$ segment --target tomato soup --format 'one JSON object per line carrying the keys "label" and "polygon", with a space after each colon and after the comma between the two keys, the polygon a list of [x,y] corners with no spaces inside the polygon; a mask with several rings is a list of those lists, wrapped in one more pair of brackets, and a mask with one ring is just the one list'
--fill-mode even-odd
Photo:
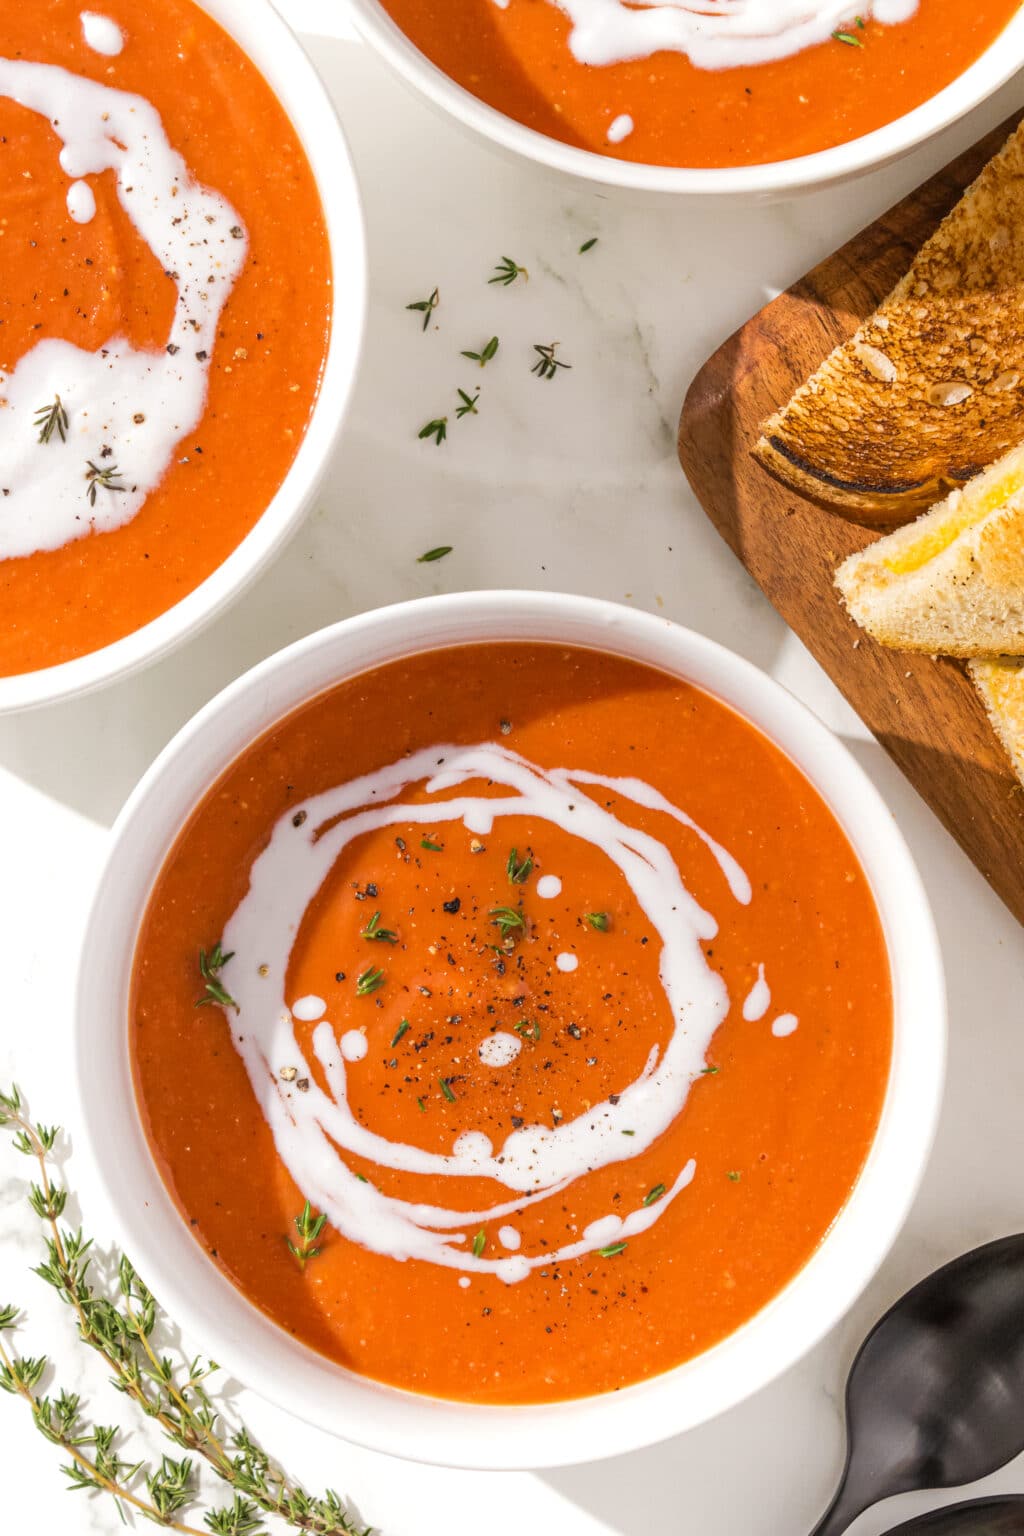
{"label": "tomato soup", "polygon": [[265,511],[294,459],[314,407],[329,334],[332,273],[324,217],[314,177],[292,125],[263,77],[229,36],[191,0],[106,0],[97,11],[84,11],[79,0],[23,0],[0,11],[0,493],[0,676],[30,671],[81,656],[129,634],[177,603],[225,560]]}
{"label": "tomato soup", "polygon": [[281,1327],[348,1369],[417,1392],[482,1402],[529,1403],[610,1391],[675,1366],[723,1338],[764,1306],[808,1260],[847,1200],[875,1134],[889,1074],[892,1015],[887,953],[867,879],[832,814],[794,765],[760,733],[716,699],[661,672],[598,652],[509,643],[426,653],[347,680],[274,726],[226,771],[192,815],[158,878],[137,941],[129,1031],[137,1095],[148,1139],[174,1201],[214,1263]]}
{"label": "tomato soup", "polygon": [[467,91],[523,124],[571,145],[630,161],[680,167],[727,167],[779,161],[829,148],[873,131],[918,106],[955,79],[989,46],[1018,8],[1018,0],[982,0],[970,7],[957,0],[878,0],[859,7],[842,0],[672,0],[638,6],[633,0],[380,0],[386,10],[421,51]]}

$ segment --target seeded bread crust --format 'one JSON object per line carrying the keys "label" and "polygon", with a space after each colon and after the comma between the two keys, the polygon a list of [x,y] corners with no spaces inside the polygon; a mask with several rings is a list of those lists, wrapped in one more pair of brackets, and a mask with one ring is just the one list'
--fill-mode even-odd
{"label": "seeded bread crust", "polygon": [[905,277],[852,339],[835,350],[784,409],[764,422],[754,454],[773,475],[800,494],[863,520],[895,524],[906,521],[1024,439],[1024,124],[983,171],[918,254]]}

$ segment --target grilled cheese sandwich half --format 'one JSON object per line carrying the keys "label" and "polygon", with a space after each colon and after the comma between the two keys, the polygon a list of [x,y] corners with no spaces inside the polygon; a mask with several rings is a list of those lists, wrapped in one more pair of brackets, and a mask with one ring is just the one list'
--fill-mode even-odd
{"label": "grilled cheese sandwich half", "polygon": [[1024,447],[1016,448],[914,522],[882,538],[842,563],[835,578],[852,618],[882,644],[899,649],[967,657],[1024,654]]}
{"label": "grilled cheese sandwich half", "polygon": [[1012,763],[1018,779],[1024,784],[1024,658],[1019,657],[980,658],[969,663],[969,673],[984,702],[992,724]]}

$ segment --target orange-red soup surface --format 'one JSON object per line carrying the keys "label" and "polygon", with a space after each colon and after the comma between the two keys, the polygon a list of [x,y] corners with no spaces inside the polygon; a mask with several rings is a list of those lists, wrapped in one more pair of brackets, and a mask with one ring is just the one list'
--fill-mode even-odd
{"label": "orange-red soup surface", "polygon": [[[710,695],[651,668],[593,651],[519,643],[458,648],[416,656],[345,681],[274,726],[224,773],[189,820],[158,878],[138,939],[129,1032],[138,1103],[163,1178],[198,1241],[248,1298],[292,1334],[349,1369],[418,1392],[482,1402],[535,1402],[609,1391],[678,1365],[745,1323],[806,1264],[849,1197],[876,1130],[889,1072],[892,1021],[889,971],[880,923],[863,871],[832,814],[795,766],[759,732]],[[623,1156],[554,1194],[522,1198],[495,1179],[404,1172],[346,1152],[347,1167],[386,1195],[474,1212],[512,1201],[511,1215],[464,1224],[465,1248],[488,1260],[509,1256],[502,1233],[510,1224],[535,1267],[518,1283],[417,1258],[399,1261],[325,1227],[320,1254],[301,1266],[287,1245],[305,1197],[282,1163],[235,1044],[246,1036],[246,1010],[196,1005],[206,994],[197,959],[220,940],[272,835],[313,845],[322,833],[309,799],[426,748],[485,743],[535,764],[644,781],[728,849],[751,879],[750,904],[737,900],[707,844],[663,809],[645,810],[617,788],[579,787],[579,794],[665,845],[690,894],[719,924],[693,949],[697,964],[728,989],[728,1005],[677,1118],[635,1155],[636,1123],[615,1130]],[[357,1038],[364,1059],[347,1058],[348,1100],[358,1126],[442,1157],[465,1131],[486,1134],[498,1155],[517,1126],[568,1127],[602,1101],[623,1116],[627,1088],[672,1036],[672,1013],[659,977],[663,946],[623,874],[598,846],[535,814],[503,814],[480,836],[457,820],[423,825],[408,810],[456,795],[506,796],[495,780],[428,792],[423,782],[397,797],[396,822],[353,837],[302,918],[281,989],[289,1003],[320,994],[331,1043]],[[598,1217],[659,1208],[658,1219],[615,1252],[547,1262]],[[274,1090],[287,1108],[326,1086],[312,1038],[324,1020],[293,1025],[312,1082],[286,1065]],[[257,985],[259,955],[237,953],[214,976],[228,994]],[[521,1044],[509,1065],[487,1066],[479,1048],[498,1037]],[[772,1004],[753,1020],[742,1015],[763,965]],[[524,923],[504,936],[492,914],[509,907]],[[692,1158],[693,1180],[672,1199],[663,1193]],[[360,996],[359,977],[379,969],[382,983]],[[799,1020],[790,1034],[772,1032],[784,1014]]]}
{"label": "orange-red soup surface", "polygon": [[[166,611],[208,577],[244,539],[278,490],[301,443],[316,397],[330,328],[330,258],[322,207],[309,163],[282,106],[253,64],[212,18],[189,0],[104,0],[100,11],[122,31],[124,50],[110,58],[87,45],[80,0],[22,0],[0,7],[0,57],[60,66],[77,76],[146,98],[160,114],[167,137],[197,181],[227,199],[240,214],[248,241],[246,260],[219,320],[209,364],[207,405],[196,430],[180,441],[162,480],[127,525],[0,562],[0,676],[30,671],[81,656],[131,633]],[[57,163],[61,143],[45,117],[0,94],[0,380],[43,338],[60,338],[92,353],[123,336],[135,347],[164,351],[178,291],[119,202],[113,169],[87,178],[96,200],[95,216],[81,224],[68,215],[69,178]],[[132,481],[132,447],[114,441],[100,468],[116,465],[123,484]],[[38,455],[71,454],[77,450],[55,438]],[[90,514],[82,461],[82,516]],[[98,487],[100,508],[111,493]]]}
{"label": "orange-red soup surface", "polygon": [[[852,4],[846,33],[852,44],[833,39],[768,63],[730,68],[697,68],[682,54],[663,52],[626,62],[597,65],[578,62],[569,49],[570,21],[552,0],[510,0],[504,8],[493,0],[381,0],[384,7],[413,43],[449,76],[476,97],[522,123],[564,143],[622,159],[657,165],[719,168],[784,160],[846,143],[888,123],[927,100],[958,77],[993,41],[1018,8],[1018,0],[980,0],[969,8],[959,0],[922,0],[911,19],[894,25],[858,21]],[[633,128],[619,143],[609,139],[609,128],[624,114],[632,118]]]}

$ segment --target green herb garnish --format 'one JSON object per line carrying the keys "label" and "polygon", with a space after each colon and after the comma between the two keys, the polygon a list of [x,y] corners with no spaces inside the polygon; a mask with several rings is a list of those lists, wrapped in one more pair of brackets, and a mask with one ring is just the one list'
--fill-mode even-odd
{"label": "green herb garnish", "polygon": [[579,247],[579,254],[584,254],[593,248],[598,242],[598,237],[595,236],[588,239]]}
{"label": "green herb garnish", "polygon": [[714,1075],[719,1073],[720,1069],[718,1066],[706,1066],[701,1071],[701,1075]]}
{"label": "green herb garnish", "polygon": [[486,1244],[486,1232],[482,1228],[476,1235],[473,1240],[472,1247],[472,1253],[475,1258],[480,1258],[484,1251]]}
{"label": "green herb garnish", "polygon": [[392,1048],[398,1045],[398,1044],[411,1027],[407,1019],[402,1019],[392,1039],[391,1044]]}
{"label": "green herb garnish", "polygon": [[361,930],[360,937],[366,940],[385,942],[389,944],[394,944],[398,943],[397,935],[394,931],[380,927],[381,912],[376,911],[365,928]]}
{"label": "green herb garnish", "polygon": [[326,1223],[326,1216],[322,1213],[314,1217],[308,1198],[301,1213],[294,1218],[294,1224],[299,1237],[298,1245],[289,1237],[286,1244],[303,1269],[309,1259],[320,1255],[322,1249],[316,1245]]}
{"label": "green herb garnish", "polygon": [[430,851],[443,851],[443,845],[437,844],[429,839],[423,838],[420,844],[421,848]]}
{"label": "green herb garnish", "polygon": [[431,563],[440,560],[452,552],[453,546],[439,546],[426,552],[417,558],[417,563]]}
{"label": "green herb garnish", "polygon": [[431,315],[439,302],[439,291],[436,286],[428,298],[405,305],[407,310],[423,313],[423,318],[422,330],[425,332],[428,327]]}
{"label": "green herb garnish", "polygon": [[417,435],[420,440],[433,438],[436,446],[441,444],[447,439],[447,417],[430,420],[419,431]]}
{"label": "green herb garnish", "polygon": [[592,912],[585,914],[585,920],[594,931],[603,932],[609,931],[610,921],[608,914],[604,912]]}
{"label": "green herb garnish", "polygon": [[56,432],[62,442],[66,441],[69,422],[68,414],[58,393],[51,404],[41,407],[35,412],[34,425],[38,432],[38,443],[48,444]]}
{"label": "green herb garnish", "polygon": [[651,1188],[642,1201],[643,1207],[648,1207],[660,1200],[665,1193],[667,1188],[664,1183],[659,1183]]}
{"label": "green herb garnish", "polygon": [[606,1246],[596,1251],[599,1257],[606,1258],[610,1258],[616,1256],[624,1251],[628,1245],[626,1240]]}
{"label": "green herb garnish", "polygon": [[452,1103],[456,1102],[456,1096],[452,1090],[448,1079],[438,1079],[439,1085],[446,1100]]}
{"label": "green herb garnish", "polygon": [[195,1001],[194,1007],[206,1006],[215,1003],[226,1008],[233,1008],[236,1012],[240,1011],[238,1004],[217,978],[219,972],[233,957],[234,952],[223,953],[220,941],[208,951],[200,947],[198,961],[200,974],[205,984],[205,995]]}
{"label": "green herb garnish", "polygon": [[120,473],[116,465],[105,467],[99,467],[92,460],[87,460],[87,472],[85,477],[87,482],[87,495],[90,505],[95,505],[98,491],[100,488],[112,493],[126,493],[127,487],[119,482]]}
{"label": "green herb garnish", "polygon": [[489,284],[499,283],[506,286],[512,284],[521,274],[527,281],[529,276],[527,269],[519,265],[511,258],[504,256],[494,269],[494,275],[487,280]]}
{"label": "green herb garnish", "polygon": [[422,1097],[417,1097],[416,1101],[419,1109],[422,1112],[426,1112],[426,1106],[424,1101]]}
{"label": "green herb garnish", "polygon": [[383,970],[377,967],[369,967],[359,974],[356,980],[356,995],[360,997],[368,996],[384,985],[385,977]]}
{"label": "green herb garnish", "polygon": [[507,938],[512,932],[525,931],[526,925],[522,913],[515,909],[508,907],[497,907],[489,912],[490,921],[498,927],[503,938]]}
{"label": "green herb garnish", "polygon": [[456,407],[456,416],[460,419],[469,414],[478,414],[477,405],[480,395],[479,388],[471,398],[463,389],[458,388],[457,393],[462,403]]}
{"label": "green herb garnish", "polygon": [[520,861],[517,848],[512,848],[508,857],[506,868],[507,876],[511,884],[522,884],[527,881],[534,868],[533,858],[528,854]]}
{"label": "green herb garnish", "polygon": [[532,373],[543,379],[553,379],[560,369],[569,370],[573,366],[557,359],[555,354],[560,343],[554,342],[546,345],[534,344],[533,350],[538,354],[537,360],[531,369]]}
{"label": "green herb garnish", "polygon": [[499,340],[497,336],[492,336],[479,353],[468,350],[461,352],[462,357],[478,362],[481,367],[494,358],[499,348]]}
{"label": "green herb garnish", "polygon": [[541,1025],[536,1021],[523,1018],[513,1026],[514,1030],[523,1037],[531,1039],[536,1042],[541,1039]]}
{"label": "green herb garnish", "polygon": [[727,1171],[727,1176],[730,1181],[739,1182],[741,1178],[741,1172],[734,1170]]}
{"label": "green herb garnish", "polygon": [[861,39],[846,31],[836,31],[831,34],[833,39],[847,45],[859,48],[864,48],[865,44]]}

